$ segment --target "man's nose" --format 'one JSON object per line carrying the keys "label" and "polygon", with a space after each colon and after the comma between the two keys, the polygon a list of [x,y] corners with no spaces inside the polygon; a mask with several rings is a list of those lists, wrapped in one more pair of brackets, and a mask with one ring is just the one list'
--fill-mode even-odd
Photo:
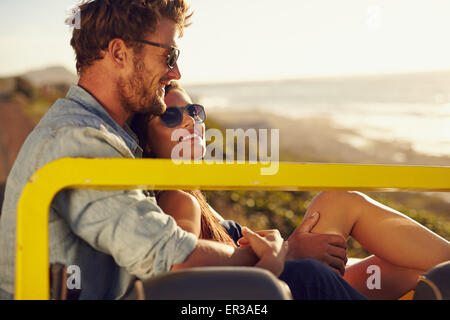
{"label": "man's nose", "polygon": [[177,63],[175,63],[175,66],[171,69],[169,69],[168,74],[168,78],[169,76],[170,80],[179,80],[181,78],[181,74]]}

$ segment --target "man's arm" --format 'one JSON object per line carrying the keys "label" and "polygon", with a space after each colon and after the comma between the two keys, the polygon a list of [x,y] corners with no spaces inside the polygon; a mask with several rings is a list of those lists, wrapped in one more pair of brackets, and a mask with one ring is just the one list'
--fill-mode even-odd
{"label": "man's arm", "polygon": [[250,247],[240,248],[234,247],[214,241],[199,239],[196,247],[186,260],[182,263],[173,265],[172,270],[176,270],[195,267],[206,266],[254,266],[259,260]]}
{"label": "man's arm", "polygon": [[236,248],[221,244],[217,242],[205,241],[200,241],[193,252],[184,263],[176,265],[171,269],[174,270],[199,266],[208,266],[215,265],[220,266],[251,265],[268,270],[278,277],[282,272],[284,268],[285,259],[288,249],[288,244],[281,236],[278,230],[266,230],[263,232],[256,233],[245,227],[242,230],[244,238],[248,240],[249,244],[246,248]]}
{"label": "man's arm", "polygon": [[[52,210],[67,223],[72,232],[98,251],[111,255],[119,266],[126,268],[129,273],[135,275],[139,278],[145,279],[159,273],[169,271],[172,265],[180,263],[186,259],[198,243],[196,237],[178,227],[174,219],[164,213],[156,204],[154,199],[145,197],[142,191],[136,190],[108,190],[66,189],[57,194],[51,206]],[[42,156],[39,160],[38,167],[56,159],[66,157],[105,158],[123,158],[128,156],[120,150],[127,150],[126,145],[115,136],[109,137],[107,133],[91,128],[63,128],[48,142],[42,152]]]}

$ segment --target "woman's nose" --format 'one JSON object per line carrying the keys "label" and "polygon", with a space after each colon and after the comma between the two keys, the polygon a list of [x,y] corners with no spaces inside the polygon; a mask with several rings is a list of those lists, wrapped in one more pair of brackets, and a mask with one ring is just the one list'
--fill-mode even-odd
{"label": "woman's nose", "polygon": [[195,119],[187,114],[187,113],[183,111],[183,116],[182,127],[189,128],[194,127],[195,123]]}

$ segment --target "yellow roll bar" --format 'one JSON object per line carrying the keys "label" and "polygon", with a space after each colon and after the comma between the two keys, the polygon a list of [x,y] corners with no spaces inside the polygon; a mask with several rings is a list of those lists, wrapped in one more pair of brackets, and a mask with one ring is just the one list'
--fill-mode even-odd
{"label": "yellow roll bar", "polygon": [[116,189],[180,189],[227,190],[235,189],[248,190],[348,190],[371,191],[450,191],[450,167],[371,165],[279,163],[278,172],[273,175],[262,175],[261,170],[270,166],[263,163],[230,164],[226,163],[220,164],[204,161],[200,163],[176,164],[172,160],[152,159],[80,159],[66,158],[49,163],[40,169],[30,178],[23,191],[18,204],[17,223],[15,299],[49,299],[49,270],[48,215],[51,202],[58,191],[67,188]]}

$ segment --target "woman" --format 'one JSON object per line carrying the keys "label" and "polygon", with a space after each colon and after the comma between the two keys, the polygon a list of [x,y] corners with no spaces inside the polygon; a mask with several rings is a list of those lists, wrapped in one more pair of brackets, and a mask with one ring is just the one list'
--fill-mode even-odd
{"label": "woman", "polygon": [[[372,299],[396,299],[415,287],[418,277],[439,263],[450,260],[450,243],[403,214],[385,206],[358,192],[323,192],[314,198],[305,215],[305,219],[320,215],[320,217],[312,230],[315,233],[339,235],[346,239],[351,235],[374,255],[346,268],[344,279],[365,296]],[[144,157],[169,158],[205,154],[205,128],[203,122],[205,117],[203,108],[193,104],[188,95],[176,82],[166,92],[165,102],[168,107],[166,113],[158,117],[148,118],[140,115],[133,120],[132,127],[138,135],[144,151]],[[157,199],[159,206],[176,220],[179,226],[200,238],[216,240],[233,245],[235,244],[209,205],[200,191],[187,191],[176,190],[157,192]],[[368,271],[370,266],[379,266],[381,287],[375,290],[367,285]],[[191,150],[190,155],[171,154],[178,143],[185,144],[183,150]],[[239,245],[243,246],[251,244],[247,232],[239,241]],[[236,231],[235,239],[241,237],[237,224],[227,229]],[[172,141],[172,134],[179,129],[179,139]],[[294,238],[302,231],[298,228],[289,238]],[[262,232],[258,234],[264,237],[266,233]]]}
{"label": "woman", "polygon": [[[131,127],[138,135],[144,158],[174,158],[174,156],[183,158],[183,154],[172,155],[173,148],[178,145],[187,145],[191,150],[190,155],[199,154],[201,158],[205,151],[205,126],[201,118],[206,116],[202,107],[194,104],[191,109],[178,113],[177,110],[188,105],[192,105],[192,101],[184,90],[175,82],[166,87],[166,94],[165,101],[168,108],[165,114],[161,117],[150,117],[146,115],[137,115],[133,120]],[[194,234],[199,238],[220,241],[236,247],[235,243],[219,221],[220,217],[208,205],[204,196],[200,191],[165,190],[156,192],[156,197],[158,204],[164,212],[174,217],[180,227]],[[172,134],[178,128],[181,136],[176,140],[172,142]],[[168,115],[180,118],[180,123],[170,123]],[[188,114],[197,113],[198,122]]]}

